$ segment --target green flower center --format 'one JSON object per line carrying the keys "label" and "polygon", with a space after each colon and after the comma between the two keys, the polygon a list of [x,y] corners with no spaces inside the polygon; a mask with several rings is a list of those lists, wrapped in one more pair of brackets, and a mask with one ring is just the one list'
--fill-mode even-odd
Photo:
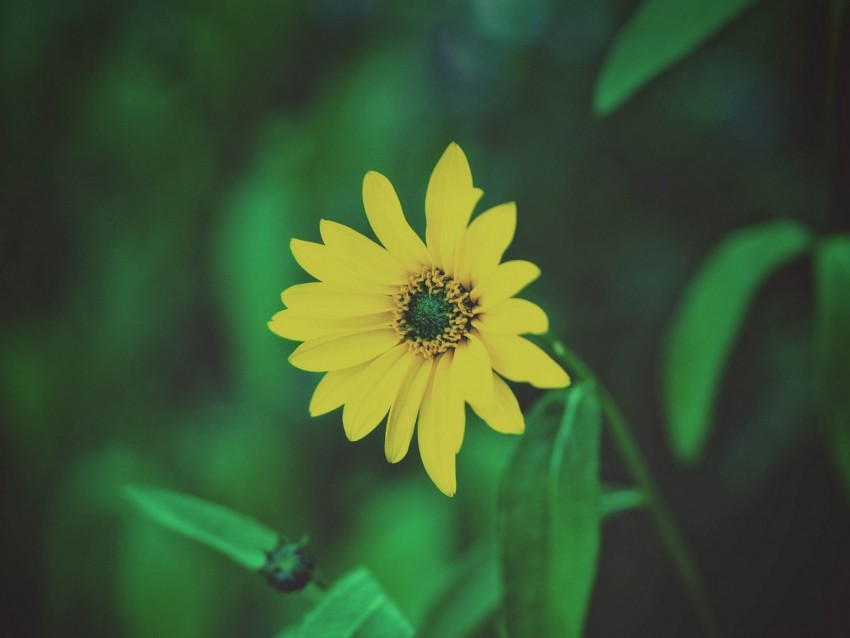
{"label": "green flower center", "polygon": [[396,305],[394,312],[393,325],[397,332],[407,343],[410,349],[429,358],[453,348],[468,335],[474,305],[469,296],[469,292],[459,283],[437,268],[414,274],[395,297]]}
{"label": "green flower center", "polygon": [[425,290],[414,295],[410,303],[409,309],[404,314],[404,320],[410,331],[409,335],[426,340],[432,340],[443,333],[449,326],[454,308],[442,292],[431,293]]}

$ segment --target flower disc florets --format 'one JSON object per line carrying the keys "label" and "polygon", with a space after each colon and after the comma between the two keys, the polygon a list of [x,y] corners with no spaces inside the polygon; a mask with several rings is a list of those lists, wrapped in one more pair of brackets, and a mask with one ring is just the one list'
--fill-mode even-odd
{"label": "flower disc florets", "polygon": [[469,332],[470,322],[474,315],[472,311],[474,305],[467,290],[458,282],[439,269],[427,269],[411,275],[410,279],[394,297],[396,304],[393,314],[393,328],[406,342],[410,350],[421,354],[427,359],[455,347]]}

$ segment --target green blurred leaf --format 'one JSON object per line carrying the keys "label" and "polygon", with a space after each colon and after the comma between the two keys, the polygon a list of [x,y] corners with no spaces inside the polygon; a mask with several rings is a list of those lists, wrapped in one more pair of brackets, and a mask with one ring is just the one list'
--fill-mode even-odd
{"label": "green blurred leaf", "polygon": [[207,545],[229,557],[246,568],[256,571],[262,568],[267,558],[266,553],[276,546],[278,538],[275,532],[250,518],[232,511],[222,506],[187,495],[169,491],[127,486],[126,493],[137,507],[155,522],[172,531]]}
{"label": "green blurred leaf", "polygon": [[601,515],[604,519],[617,514],[633,509],[641,508],[647,505],[648,501],[646,493],[641,488],[617,488],[610,486],[604,486],[600,498],[600,503]]}
{"label": "green blurred leaf", "polygon": [[620,31],[606,58],[594,91],[594,110],[598,115],[608,114],[617,108],[654,77],[688,54],[731,21],[756,0],[644,0]]}
{"label": "green blurred leaf", "polygon": [[509,635],[513,638],[556,636],[568,638],[581,635],[596,574],[600,527],[599,449],[600,443],[600,408],[593,384],[583,383],[566,392],[566,406],[562,407],[565,393],[553,393],[544,398],[528,419],[528,427],[503,475],[501,486],[499,542],[503,573],[505,618]]}
{"label": "green blurred leaf", "polygon": [[668,329],[663,354],[663,391],[669,441],[676,456],[682,462],[694,462],[699,459],[709,434],[713,408],[723,370],[745,314],[760,285],[777,269],[802,253],[811,241],[808,231],[794,221],[782,220],[737,231],[726,237],[707,259],[689,285]]}
{"label": "green blurred leaf", "polygon": [[374,577],[366,569],[358,569],[337,582],[296,628],[287,628],[278,635],[290,638],[406,638],[413,636],[414,630],[395,605],[386,595]]}
{"label": "green blurred leaf", "polygon": [[487,618],[496,612],[501,598],[502,591],[496,549],[492,543],[487,542],[468,551],[456,564],[446,585],[432,605],[417,633],[418,638],[460,638],[471,635]]}
{"label": "green blurred leaf", "polygon": [[221,625],[236,612],[238,601],[233,598],[234,580],[226,575],[233,570],[227,564],[204,566],[204,549],[199,546],[181,546],[139,517],[126,523],[120,538],[120,552],[111,568],[115,573],[115,606],[120,618],[120,629],[115,627],[115,634],[128,638],[148,638],[152,636],[167,636],[171,638],[193,638],[218,635]]}
{"label": "green blurred leaf", "polygon": [[823,416],[827,441],[847,488],[850,493],[850,234],[825,239],[817,248],[815,255],[815,269],[817,302],[816,337],[818,402]]}
{"label": "green blurred leaf", "polygon": [[214,251],[216,271],[215,288],[233,352],[228,367],[236,388],[236,395],[249,403],[274,406],[287,401],[294,390],[283,382],[282,374],[286,367],[285,353],[291,346],[271,333],[266,326],[268,319],[281,308],[280,292],[293,283],[306,280],[307,276],[297,272],[297,266],[289,250],[289,239],[294,236],[298,211],[305,211],[304,191],[310,154],[310,138],[303,130],[299,131],[284,119],[268,122],[257,138],[262,141],[255,160],[230,195],[217,222]]}

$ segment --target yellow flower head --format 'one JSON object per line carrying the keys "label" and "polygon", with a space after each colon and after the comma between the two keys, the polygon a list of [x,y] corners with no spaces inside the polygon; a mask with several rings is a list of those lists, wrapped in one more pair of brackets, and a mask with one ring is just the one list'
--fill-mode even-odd
{"label": "yellow flower head", "polygon": [[281,337],[302,342],[288,360],[303,370],[325,372],[310,401],[310,415],[317,416],[343,406],[343,425],[349,440],[359,440],[375,429],[388,413],[385,443],[386,458],[393,464],[406,456],[418,418],[418,446],[426,472],[440,490],[451,497],[456,491],[455,459],[464,438],[466,402],[495,431],[520,435],[524,430],[524,420],[515,396],[503,378],[541,388],[563,388],[571,382],[565,371],[542,350],[520,335],[546,333],[549,319],[539,306],[514,296],[541,274],[538,267],[526,260],[500,262],[516,231],[516,205],[512,202],[496,206],[469,220],[482,191],[474,187],[466,156],[456,143],[449,144],[430,177],[425,200],[426,239],[424,243],[408,224],[390,180],[375,172],[367,172],[362,186],[366,216],[383,247],[346,226],[324,219],[319,223],[323,244],[293,239],[290,244],[295,259],[317,282],[292,286],[281,294],[286,309],[276,313],[268,327]]}

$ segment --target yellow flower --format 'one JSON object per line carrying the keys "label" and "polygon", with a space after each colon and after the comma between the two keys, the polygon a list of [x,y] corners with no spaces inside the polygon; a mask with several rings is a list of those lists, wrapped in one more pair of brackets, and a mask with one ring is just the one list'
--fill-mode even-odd
{"label": "yellow flower", "polygon": [[326,372],[313,394],[309,410],[314,417],[344,406],[342,418],[346,436],[354,442],[369,434],[388,414],[385,443],[386,458],[393,464],[406,456],[418,417],[418,445],[425,470],[439,489],[450,497],[456,492],[455,458],[461,447],[465,426],[465,402],[495,431],[517,435],[524,431],[524,420],[515,396],[503,378],[541,388],[561,388],[571,383],[567,373],[542,350],[520,334],[544,334],[548,329],[548,317],[538,305],[513,297],[540,275],[539,267],[525,260],[500,262],[515,233],[516,207],[513,202],[495,206],[468,222],[483,192],[474,187],[467,159],[458,144],[450,143],[431,175],[425,199],[426,241],[422,241],[408,224],[390,180],[375,172],[367,172],[362,186],[366,216],[383,247],[346,226],[327,220],[320,220],[321,244],[294,239],[290,243],[295,260],[318,282],[295,285],[281,293],[286,309],[276,313],[268,326],[281,337],[302,342],[288,359],[302,370]]}

